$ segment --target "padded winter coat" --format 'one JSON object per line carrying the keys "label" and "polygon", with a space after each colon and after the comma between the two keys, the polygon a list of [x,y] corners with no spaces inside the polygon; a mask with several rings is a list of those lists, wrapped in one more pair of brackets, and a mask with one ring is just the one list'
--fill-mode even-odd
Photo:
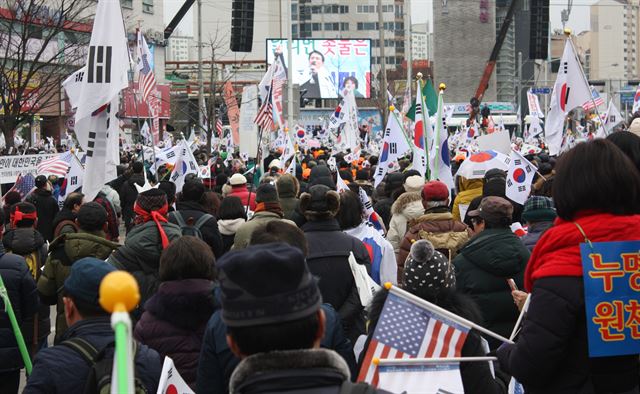
{"label": "padded winter coat", "polygon": [[393,246],[394,252],[397,255],[400,249],[400,245],[404,236],[409,228],[408,223],[424,214],[424,208],[422,204],[422,199],[419,192],[413,192],[402,193],[393,204],[391,208],[392,215],[389,224],[387,235],[387,239],[391,244]]}
{"label": "padded winter coat", "polygon": [[56,312],[56,335],[53,343],[57,343],[67,328],[67,324],[64,314],[64,306],[62,298],[62,293],[58,290],[63,287],[65,279],[69,276],[72,264],[83,257],[94,257],[100,259],[105,259],[121,245],[105,239],[105,232],[88,233],[81,230],[77,233],[67,233],[55,239],[50,245],[50,252],[41,275],[37,281],[38,291],[44,303],[48,305],[57,305]]}
{"label": "padded winter coat", "polygon": [[[204,241],[211,249],[216,258],[218,258],[222,255],[223,249],[221,236],[218,230],[217,221],[216,217],[212,215],[212,217],[201,226],[200,230]],[[193,222],[195,225],[199,218],[207,213],[204,209],[201,204],[193,201],[185,201],[176,203],[176,212],[182,215],[183,220],[188,224],[190,218],[193,218]],[[170,222],[179,226],[177,219],[174,218],[175,213],[170,213],[167,218]]]}
{"label": "padded winter coat", "polygon": [[[38,311],[38,297],[35,282],[24,260],[21,256],[10,254],[0,254],[0,272],[15,314],[17,320],[19,324],[23,324],[26,316],[32,316]],[[0,373],[18,370],[24,366],[15,338],[8,315],[3,312],[0,315]],[[0,298],[0,308],[4,311],[4,303]]]}
{"label": "padded winter coat", "polygon": [[234,196],[240,198],[243,206],[249,205],[249,210],[254,211],[256,207],[255,197],[256,195],[255,191],[250,193],[248,189],[246,184],[241,185],[231,186],[231,192],[226,196]]}
{"label": "padded winter coat", "polygon": [[195,389],[197,366],[206,324],[216,308],[213,296],[213,283],[205,279],[186,279],[161,283],[156,294],[147,301],[144,312],[134,331],[135,338],[158,352],[162,358],[169,356],[173,360],[178,371],[187,384]]}
{"label": "padded winter coat", "polygon": [[[530,256],[529,252],[519,239],[508,229],[486,229],[470,240],[453,260],[456,276],[456,287],[457,291],[467,294],[478,303],[486,328],[508,338],[519,315],[519,311],[513,301],[507,279],[514,279],[519,289],[523,287],[523,278],[525,267]],[[492,349],[500,345],[497,341],[487,337]]]}
{"label": "padded winter coat", "polygon": [[58,202],[53,196],[51,191],[44,189],[36,189],[26,197],[25,201],[29,202],[36,206],[38,220],[36,228],[44,238],[46,240],[50,242],[54,239],[54,229],[53,225],[54,219],[59,210]]}

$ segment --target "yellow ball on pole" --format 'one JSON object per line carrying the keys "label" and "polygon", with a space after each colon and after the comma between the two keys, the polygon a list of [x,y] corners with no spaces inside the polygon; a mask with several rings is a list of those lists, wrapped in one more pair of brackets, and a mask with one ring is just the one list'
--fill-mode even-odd
{"label": "yellow ball on pole", "polygon": [[128,312],[134,309],[138,304],[140,300],[140,294],[138,285],[134,277],[129,273],[125,271],[114,271],[105,276],[102,281],[99,288],[99,303],[108,313],[121,312]]}

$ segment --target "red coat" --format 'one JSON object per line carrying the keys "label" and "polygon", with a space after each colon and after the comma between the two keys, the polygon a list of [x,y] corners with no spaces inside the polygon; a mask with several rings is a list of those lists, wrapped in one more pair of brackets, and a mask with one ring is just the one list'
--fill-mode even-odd
{"label": "red coat", "polygon": [[234,196],[240,198],[244,206],[248,205],[252,211],[255,211],[256,206],[255,199],[255,192],[250,193],[246,185],[239,185],[237,186],[232,186],[232,189],[228,196]]}

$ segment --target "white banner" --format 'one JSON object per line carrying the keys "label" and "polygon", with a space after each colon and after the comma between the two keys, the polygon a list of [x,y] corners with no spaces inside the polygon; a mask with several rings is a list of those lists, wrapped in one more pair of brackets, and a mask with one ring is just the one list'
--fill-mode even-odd
{"label": "white banner", "polygon": [[427,394],[438,393],[463,393],[464,391],[458,363],[450,363],[446,364],[422,365],[387,365],[378,367],[379,375],[378,389],[383,389],[395,393]]}
{"label": "white banner", "polygon": [[258,90],[256,85],[250,85],[243,88],[240,112],[239,127],[240,131],[239,136],[239,144],[241,152],[247,152],[250,157],[257,157],[258,141],[258,129],[254,121],[258,111]]}
{"label": "white banner", "polygon": [[10,183],[14,183],[21,172],[24,175],[30,172],[34,177],[37,176],[37,166],[43,161],[59,155],[58,152],[54,154],[40,154],[16,156],[0,156],[0,183],[5,184]]}

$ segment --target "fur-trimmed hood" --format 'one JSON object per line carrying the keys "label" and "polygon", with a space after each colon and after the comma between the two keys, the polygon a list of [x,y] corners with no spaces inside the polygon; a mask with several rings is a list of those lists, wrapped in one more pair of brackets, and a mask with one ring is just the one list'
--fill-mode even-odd
{"label": "fur-trimmed hood", "polygon": [[[344,381],[350,379],[350,374],[347,364],[338,354],[331,350],[321,349],[301,349],[303,350],[277,351],[252,355],[240,362],[230,377],[229,388],[229,393],[244,393],[243,387],[252,385],[267,390],[280,383],[281,390],[269,390],[269,392],[286,391],[286,380],[296,379],[296,383],[306,379],[313,384],[319,379],[315,379],[319,374],[328,385],[333,379],[338,386]],[[285,373],[293,370],[297,371],[295,375]]]}
{"label": "fur-trimmed hood", "polygon": [[391,208],[392,215],[402,215],[409,221],[417,218],[424,214],[425,210],[422,204],[422,200],[420,193],[412,192],[405,192],[394,202]]}

